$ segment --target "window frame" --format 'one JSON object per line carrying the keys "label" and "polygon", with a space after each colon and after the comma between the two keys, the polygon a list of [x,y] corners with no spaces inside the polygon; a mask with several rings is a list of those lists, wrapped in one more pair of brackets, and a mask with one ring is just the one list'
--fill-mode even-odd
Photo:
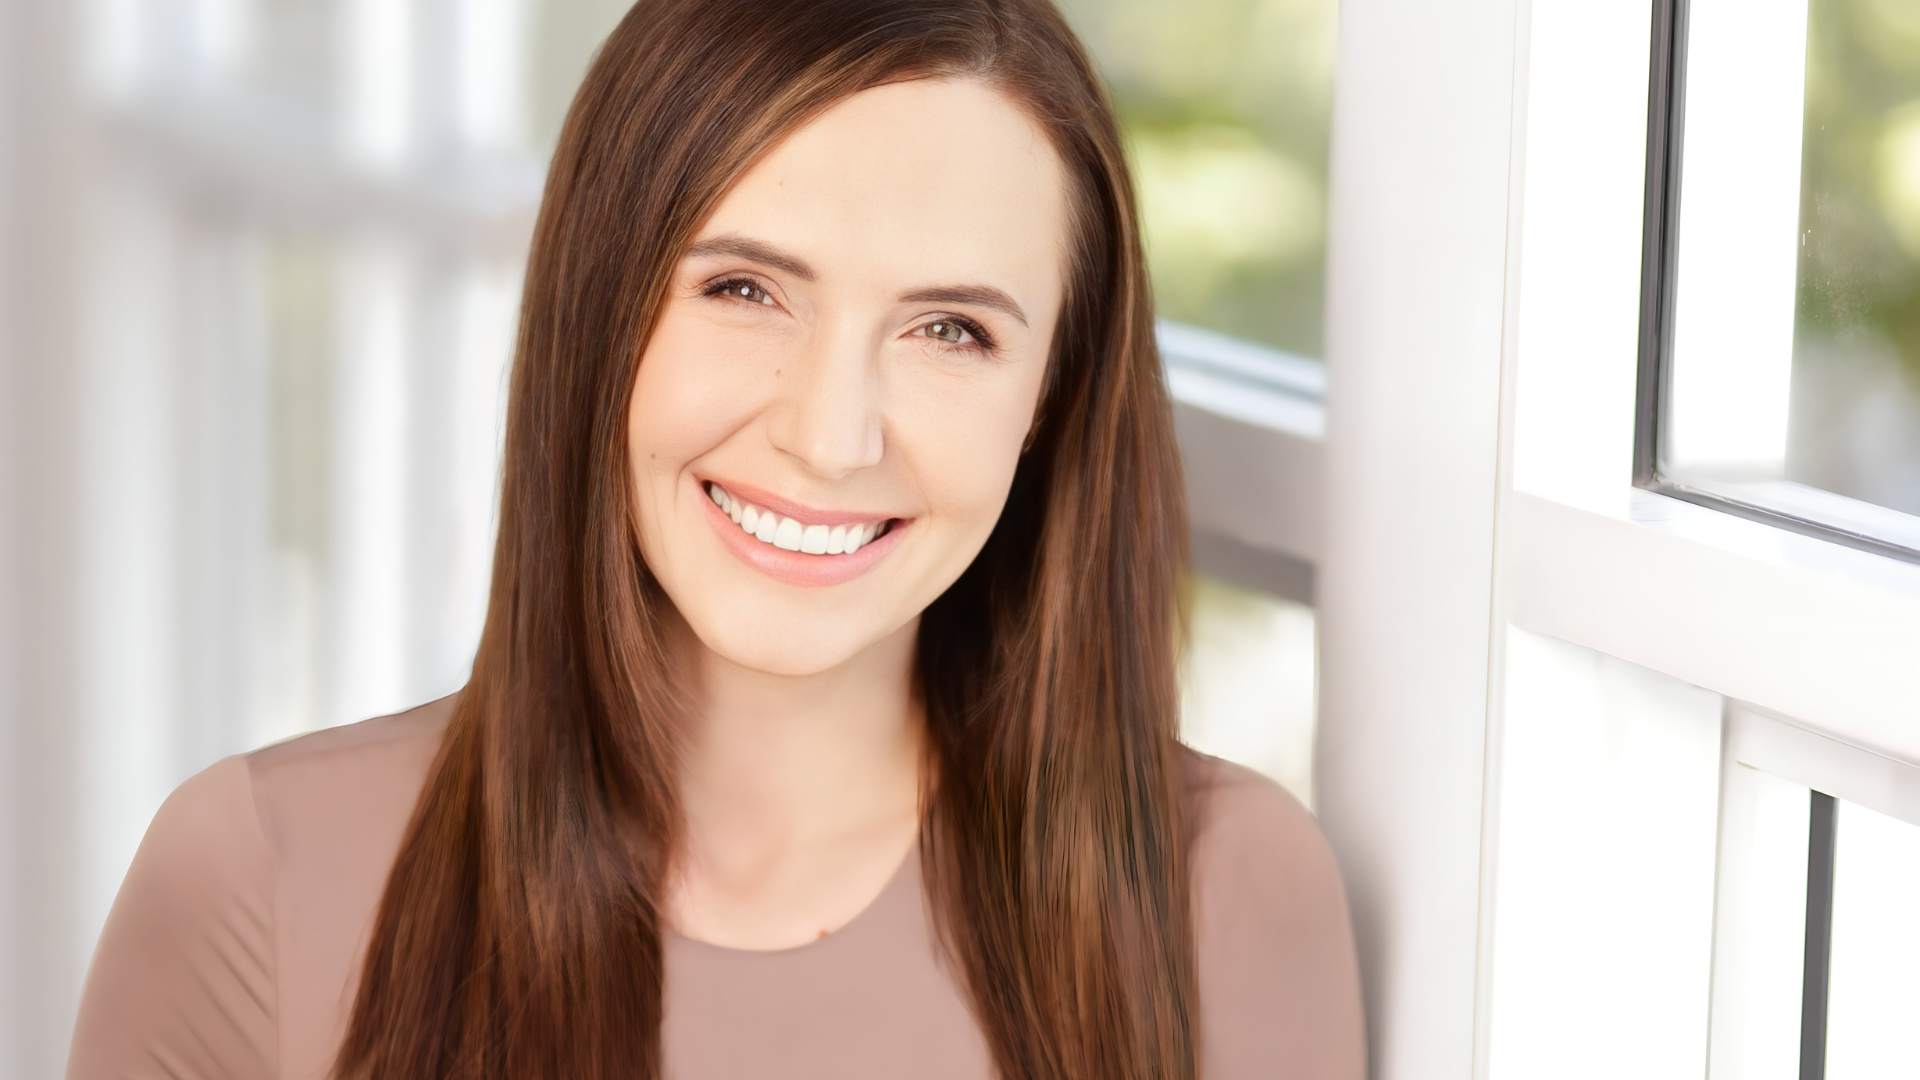
{"label": "window frame", "polygon": [[[1920,518],[1783,478],[1748,482],[1677,478],[1662,471],[1662,458],[1674,378],[1675,353],[1674,328],[1682,237],[1688,28],[1692,0],[1657,0],[1653,10],[1652,79],[1649,89],[1646,202],[1642,273],[1642,325],[1633,465],[1634,486],[1778,528],[1909,562],[1920,563]],[[1804,54],[1806,16],[1802,14],[1799,51]]]}
{"label": "window frame", "polygon": [[[1530,1039],[1545,1053],[1591,1047],[1582,1069],[1645,1071],[1649,1062],[1616,1034],[1639,1014],[1628,999],[1598,1000],[1590,1010],[1555,1008],[1579,983],[1515,986],[1500,977],[1524,951],[1575,931],[1534,918],[1548,904],[1578,910],[1577,895],[1516,891],[1527,864],[1503,865],[1503,847],[1521,835],[1528,799],[1556,786],[1601,791],[1604,777],[1655,777],[1684,796],[1682,816],[1590,854],[1596,878],[1652,891],[1669,886],[1657,872],[1725,824],[1724,799],[1758,771],[1699,754],[1699,726],[1666,734],[1693,749],[1684,768],[1652,751],[1628,758],[1515,756],[1521,735],[1559,721],[1578,746],[1606,745],[1632,718],[1630,709],[1556,721],[1536,699],[1509,703],[1510,678],[1538,655],[1508,649],[1521,635],[1563,642],[1670,707],[1715,695],[1729,717],[1772,714],[1821,739],[1824,790],[1869,790],[1888,763],[1920,764],[1920,726],[1902,723],[1918,688],[1904,658],[1920,654],[1920,567],[1888,553],[1655,483],[1644,469],[1650,384],[1642,297],[1666,288],[1649,151],[1662,145],[1656,26],[1675,0],[1596,5],[1474,0],[1428,14],[1385,0],[1343,4],[1330,233],[1325,521],[1316,599],[1322,642],[1316,782],[1321,820],[1336,845],[1355,900],[1377,1077],[1518,1075]],[[1688,887],[1656,929],[1690,945],[1679,959],[1649,952],[1646,938],[1599,919],[1579,925],[1702,1004],[1662,1031],[1683,1058],[1653,1062],[1655,1070],[1694,1073],[1737,999],[1712,983],[1711,942],[1737,923],[1724,865],[1711,891]],[[1749,720],[1720,719],[1710,737],[1744,747]],[[1496,990],[1534,999],[1495,1017]]]}
{"label": "window frame", "polygon": [[1313,569],[1319,558],[1323,500],[1322,462],[1325,425],[1325,368],[1321,362],[1170,320],[1158,320],[1156,334],[1174,404],[1175,424],[1184,467],[1196,571],[1308,605],[1313,604]]}

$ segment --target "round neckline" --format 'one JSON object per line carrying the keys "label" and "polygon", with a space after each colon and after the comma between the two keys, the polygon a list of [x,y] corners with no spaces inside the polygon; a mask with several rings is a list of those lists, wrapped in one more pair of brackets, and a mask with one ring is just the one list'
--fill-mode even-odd
{"label": "round neckline", "polygon": [[881,909],[889,905],[895,893],[904,888],[918,866],[920,850],[920,837],[917,830],[907,850],[876,894],[853,917],[836,929],[808,941],[785,947],[762,949],[725,945],[688,936],[669,924],[662,923],[662,937],[682,945],[709,954],[738,957],[750,960],[789,957],[820,951],[858,932],[867,924],[874,921]]}

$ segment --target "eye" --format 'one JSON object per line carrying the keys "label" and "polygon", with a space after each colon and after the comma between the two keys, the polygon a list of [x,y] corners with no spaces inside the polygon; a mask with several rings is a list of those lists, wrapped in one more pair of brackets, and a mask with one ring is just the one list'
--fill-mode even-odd
{"label": "eye", "polygon": [[[962,316],[948,315],[920,327],[935,332],[926,337],[945,351],[993,356],[997,353],[997,346],[992,336],[976,321]],[[700,295],[728,302],[770,307],[777,307],[767,290],[750,277],[736,275],[713,282],[702,289]],[[961,337],[949,339],[948,332],[956,332]],[[970,343],[960,338],[972,338]]]}
{"label": "eye", "polygon": [[[970,319],[958,316],[944,316],[939,319],[925,325],[924,329],[937,332],[930,336],[944,347],[963,352],[974,352],[990,355],[996,353],[996,346],[992,337],[977,323]],[[949,340],[944,336],[948,330],[956,331],[974,339],[972,344]]]}
{"label": "eye", "polygon": [[[769,293],[750,278],[742,277],[731,277],[710,284],[702,290],[702,295],[710,297],[723,295],[736,302],[747,303],[765,306],[775,306]],[[762,299],[754,299],[757,294]]]}

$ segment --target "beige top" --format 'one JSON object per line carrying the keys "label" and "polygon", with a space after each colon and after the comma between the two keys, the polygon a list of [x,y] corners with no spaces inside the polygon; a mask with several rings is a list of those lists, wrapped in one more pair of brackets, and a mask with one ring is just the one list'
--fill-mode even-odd
{"label": "beige top", "polygon": [[[113,903],[86,976],[67,1078],[321,1078],[342,1035],[377,902],[455,697],[451,695],[410,710],[313,732],[218,760],[178,785],[155,814]],[[663,1050],[668,1080],[740,1078],[989,1078],[992,1073],[987,1046],[954,979],[937,956],[922,902],[918,844],[880,892],[854,920],[816,941],[774,951],[738,949],[667,933]],[[1205,794],[1193,866],[1205,1080],[1283,1077],[1360,1080],[1364,1073],[1361,999],[1346,897],[1331,851],[1310,812],[1276,781],[1240,764],[1194,751],[1182,754],[1192,792]]]}

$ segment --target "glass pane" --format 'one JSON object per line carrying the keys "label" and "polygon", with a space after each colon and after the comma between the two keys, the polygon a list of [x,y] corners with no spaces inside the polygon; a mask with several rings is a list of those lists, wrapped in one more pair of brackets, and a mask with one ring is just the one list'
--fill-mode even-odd
{"label": "glass pane", "polygon": [[1920,827],[1843,800],[1837,804],[1830,965],[1827,1011],[1826,1080],[1910,1076],[1920,1072],[1920,1038],[1912,1023],[1920,1013],[1920,924],[1913,914],[1920,906]]}
{"label": "glass pane", "polygon": [[1919,548],[1920,460],[1920,6],[1901,0],[1812,0],[1804,5],[1751,5],[1732,0],[1701,0],[1688,6],[1681,110],[1680,193],[1671,364],[1666,376],[1660,472],[1671,479],[1911,549]]}
{"label": "glass pane", "polygon": [[1312,804],[1311,765],[1316,701],[1315,676],[1315,616],[1312,607],[1201,575],[1194,575],[1192,644],[1181,671],[1183,740],[1202,751],[1243,763],[1276,779],[1311,808]]}
{"label": "glass pane", "polygon": [[1337,6],[1335,0],[1219,0],[1174,4],[1158,0],[1063,0],[1059,6],[1091,52],[1112,92],[1135,174],[1159,316],[1257,341],[1290,353],[1321,356],[1328,152]]}
{"label": "glass pane", "polygon": [[1793,376],[1786,473],[1790,479],[1909,513],[1920,514],[1920,6],[1897,0],[1813,0],[1808,9],[1806,98]]}

